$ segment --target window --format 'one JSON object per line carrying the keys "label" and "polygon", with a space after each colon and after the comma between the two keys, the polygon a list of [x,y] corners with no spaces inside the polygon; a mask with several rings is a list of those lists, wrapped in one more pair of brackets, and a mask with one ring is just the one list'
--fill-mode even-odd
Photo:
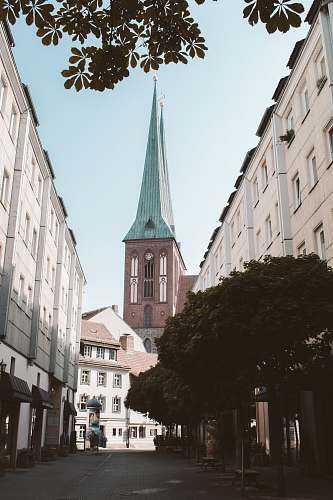
{"label": "window", "polygon": [[15,357],[11,357],[10,364],[10,375],[14,376],[15,372]]}
{"label": "window", "polygon": [[28,246],[29,242],[30,230],[30,217],[28,213],[26,213],[25,220],[24,238],[24,241],[27,246]]}
{"label": "window", "polygon": [[293,190],[294,204],[294,208],[297,209],[301,204],[301,193],[300,180],[298,174],[294,177],[293,182]]}
{"label": "window", "polygon": [[117,359],[117,351],[114,349],[109,349],[109,360],[113,360],[116,361]]}
{"label": "window", "polygon": [[118,431],[118,436],[121,437],[122,435],[122,428],[119,428]]}
{"label": "window", "polygon": [[143,426],[139,426],[139,438],[144,439],[142,438],[146,438],[146,428]]}
{"label": "window", "polygon": [[36,167],[36,163],[34,158],[32,155],[31,162],[31,171],[30,180],[32,187],[33,188],[34,188],[35,182]]}
{"label": "window", "polygon": [[42,319],[43,327],[46,327],[46,309],[47,308],[43,307],[43,315]]}
{"label": "window", "polygon": [[256,177],[253,182],[253,195],[254,205],[256,205],[258,203],[259,199],[259,192],[258,181],[257,177]]}
{"label": "window", "polygon": [[117,430],[118,429],[114,428],[112,430],[112,435],[115,437],[117,434]]}
{"label": "window", "polygon": [[23,301],[24,299],[24,294],[25,280],[23,275],[20,275],[19,282],[19,286],[18,295],[20,300]]}
{"label": "window", "polygon": [[100,410],[101,412],[105,412],[106,408],[106,397],[102,395],[101,395],[97,398],[98,400],[101,405],[101,409]]}
{"label": "window", "polygon": [[2,182],[1,191],[1,203],[6,207],[7,207],[9,195],[9,175],[7,170],[5,168],[4,170]]}
{"label": "window", "polygon": [[264,162],[261,168],[262,176],[262,182],[263,189],[264,191],[268,184],[268,175],[267,164],[268,163]]}
{"label": "window", "polygon": [[28,305],[30,310],[34,309],[33,308],[33,291],[31,286],[29,284],[28,289]]}
{"label": "window", "polygon": [[152,325],[152,317],[153,311],[151,306],[150,305],[146,305],[144,308],[144,327],[146,328],[150,328]]}
{"label": "window", "polygon": [[12,106],[10,118],[9,131],[11,137],[14,141],[16,134],[17,126],[18,114],[16,108],[13,106]]}
{"label": "window", "polygon": [[106,379],[107,377],[105,372],[98,372],[97,381],[97,385],[102,386],[106,386]]}
{"label": "window", "polygon": [[258,259],[260,258],[261,254],[261,232],[259,229],[256,234],[256,255]]}
{"label": "window", "polygon": [[113,386],[116,387],[121,388],[122,386],[122,375],[120,374],[114,374],[113,382]]}
{"label": "window", "polygon": [[37,199],[40,204],[42,200],[42,180],[41,176],[38,176],[38,180],[37,195]]}
{"label": "window", "polygon": [[144,297],[147,298],[152,298],[154,293],[154,260],[153,255],[149,252],[148,251],[145,255],[144,262]]}
{"label": "window", "polygon": [[81,439],[84,439],[85,438],[86,430],[86,426],[84,425],[80,425],[79,428],[79,433],[78,437]]}
{"label": "window", "polygon": [[131,438],[137,438],[137,427],[131,427],[130,430],[130,434]]}
{"label": "window", "polygon": [[160,256],[160,269],[159,288],[160,286],[159,292],[160,296],[159,298],[160,302],[166,302],[167,300],[167,257],[166,253],[162,252]]}
{"label": "window", "polygon": [[84,384],[89,385],[90,383],[90,372],[91,371],[82,369],[81,372],[81,384]]}
{"label": "window", "polygon": [[147,337],[144,341],[144,345],[146,352],[151,353],[152,351],[152,347],[151,340],[148,338]]}
{"label": "window", "polygon": [[157,429],[150,429],[150,432],[149,433],[151,437],[156,436],[157,434]]}
{"label": "window", "polygon": [[88,345],[84,345],[83,351],[83,355],[89,357],[93,356],[92,355],[92,346]]}
{"label": "window", "polygon": [[5,105],[7,93],[7,85],[3,77],[1,77],[0,82],[0,110],[3,112]]}
{"label": "window", "polygon": [[307,88],[306,87],[302,89],[300,97],[301,97],[301,101],[303,116],[305,117],[309,110],[309,96]]}
{"label": "window", "polygon": [[307,255],[306,254],[306,246],[304,240],[297,248],[297,256]]}
{"label": "window", "polygon": [[287,129],[289,130],[293,130],[295,129],[293,113],[292,109],[291,109],[287,116]]}
{"label": "window", "polygon": [[37,255],[37,231],[34,227],[33,231],[32,240],[32,255],[35,259]]}
{"label": "window", "polygon": [[50,332],[52,325],[52,318],[51,314],[49,314],[48,319],[48,328]]}
{"label": "window", "polygon": [[317,253],[320,258],[320,259],[325,260],[326,258],[325,236],[324,233],[323,225],[320,225],[315,231],[315,235],[316,247]]}
{"label": "window", "polygon": [[313,151],[307,158],[308,170],[309,185],[310,189],[312,189],[318,181],[318,176],[316,158]]}
{"label": "window", "polygon": [[266,232],[266,242],[268,246],[271,243],[272,239],[272,226],[271,219],[270,215],[266,218],[265,222]]}
{"label": "window", "polygon": [[55,222],[55,242],[57,246],[58,237],[59,233],[59,224],[57,220]]}
{"label": "window", "polygon": [[116,396],[112,398],[112,412],[115,413],[120,413],[121,409],[121,398],[120,398]]}
{"label": "window", "polygon": [[97,347],[96,352],[96,358],[99,358],[104,359],[105,355],[105,348],[103,347]]}
{"label": "window", "polygon": [[79,405],[79,409],[82,411],[86,411],[87,410],[87,406],[86,406],[88,399],[88,395],[84,394],[80,395]]}
{"label": "window", "polygon": [[50,259],[51,258],[47,257],[46,264],[46,281],[49,282],[50,278]]}

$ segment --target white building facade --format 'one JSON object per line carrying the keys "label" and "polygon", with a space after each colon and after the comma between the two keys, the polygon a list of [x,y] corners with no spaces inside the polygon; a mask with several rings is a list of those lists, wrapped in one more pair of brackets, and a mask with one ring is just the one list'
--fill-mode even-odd
{"label": "white building facade", "polygon": [[0,360],[2,369],[0,376],[0,416],[1,434],[5,436],[1,443],[2,451],[10,456],[11,465],[16,466],[17,451],[24,448],[32,449],[36,459],[40,459],[42,446],[57,446],[61,442],[68,445],[73,425],[74,401],[77,379],[77,364],[79,349],[82,287],[85,281],[77,253],[74,235],[66,223],[67,214],[63,201],[57,194],[54,184],[54,173],[48,154],[43,148],[37,132],[38,121],[27,87],[21,83],[12,53],[13,41],[5,24],[0,26],[0,267],[1,274],[0,293]]}
{"label": "white building facade", "polygon": [[[105,444],[107,448],[152,448],[155,435],[161,432],[161,427],[146,416],[126,408],[125,403],[131,380],[131,374],[136,375],[157,363],[157,355],[135,350],[134,336],[127,334],[121,335],[118,341],[111,333],[104,324],[91,320],[82,320],[81,351],[79,362],[79,382],[76,400],[77,415],[76,420],[76,429],[79,449],[84,449],[87,444],[87,437],[89,429],[89,411],[86,403],[91,399],[96,399],[101,403],[100,418],[100,424],[101,436],[106,438]],[[85,313],[86,318],[91,313]],[[125,323],[123,328],[129,328]],[[100,445],[104,443],[101,438]]]}
{"label": "white building facade", "polygon": [[[220,224],[213,232],[206,252],[200,265],[201,271],[193,288],[194,292],[217,285],[221,277],[228,276],[233,269],[242,270],[244,262],[263,259],[265,255],[281,256],[288,255],[296,256],[314,252],[333,266],[333,39],[333,3],[314,1],[306,19],[310,26],[307,37],[296,44],[288,61],[289,75],[280,80],[272,98],[273,102],[266,110],[260,123],[256,135],[260,138],[257,146],[246,154],[232,193],[220,216]],[[269,429],[267,403],[258,403],[257,408],[259,442],[269,451]],[[321,461],[318,443],[312,428],[313,447],[317,462]],[[312,413],[309,420],[314,418]]]}

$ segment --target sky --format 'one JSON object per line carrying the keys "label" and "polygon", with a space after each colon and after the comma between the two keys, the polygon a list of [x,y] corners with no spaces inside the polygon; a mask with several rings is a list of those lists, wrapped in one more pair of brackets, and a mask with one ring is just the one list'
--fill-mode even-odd
{"label": "sky", "polygon": [[[122,310],[123,294],[124,237],[135,218],[143,170],[153,88],[153,74],[136,69],[112,91],[101,93],[88,90],[78,93],[64,89],[61,71],[67,67],[70,43],[65,41],[57,47],[43,47],[31,28],[20,22],[12,29],[15,40],[14,55],[22,81],[29,85],[40,123],[39,132],[44,148],[48,151],[55,170],[57,191],[64,199],[69,216],[68,223],[73,229],[78,243],[77,248],[87,281],[83,297],[83,311],[117,303]],[[186,65],[167,65],[158,71],[158,93],[165,96],[165,122],[168,162],[176,230],[188,272],[196,274],[214,228],[232,190],[246,152],[258,143],[255,132],[266,107],[272,104],[271,97],[280,78],[288,74],[286,64],[296,41],[304,37],[309,29],[307,24],[286,34],[268,35],[263,26],[251,27],[242,17],[243,0],[221,0],[198,6],[191,0],[193,14],[198,21],[209,49],[205,59],[192,61]],[[305,7],[309,8],[311,0],[304,0]]]}

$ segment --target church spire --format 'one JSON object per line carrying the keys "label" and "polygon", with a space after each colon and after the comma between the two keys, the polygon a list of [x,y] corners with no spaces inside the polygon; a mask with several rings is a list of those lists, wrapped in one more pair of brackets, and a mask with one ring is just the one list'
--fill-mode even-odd
{"label": "church spire", "polygon": [[175,232],[170,192],[169,178],[167,165],[165,141],[163,115],[163,110],[159,118],[156,83],[157,78],[155,76],[154,90],[147,147],[142,183],[136,218],[130,230],[125,237],[123,241],[157,238],[175,238]]}

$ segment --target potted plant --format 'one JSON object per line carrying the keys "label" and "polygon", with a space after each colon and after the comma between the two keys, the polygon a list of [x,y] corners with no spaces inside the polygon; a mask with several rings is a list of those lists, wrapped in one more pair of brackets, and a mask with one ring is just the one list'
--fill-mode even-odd
{"label": "potted plant", "polygon": [[295,136],[295,133],[293,129],[288,129],[285,134],[280,136],[280,140],[289,144]]}

